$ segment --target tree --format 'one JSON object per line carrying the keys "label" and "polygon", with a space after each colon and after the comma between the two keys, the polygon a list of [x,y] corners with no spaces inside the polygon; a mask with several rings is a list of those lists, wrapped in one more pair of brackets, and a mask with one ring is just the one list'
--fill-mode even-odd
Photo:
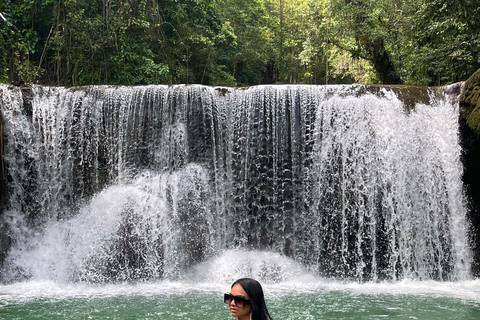
{"label": "tree", "polygon": [[400,83],[402,82],[398,74],[396,65],[394,62],[394,53],[392,49],[392,40],[398,39],[398,27],[395,27],[399,20],[397,10],[397,5],[394,1],[382,0],[377,1],[369,0],[332,0],[330,3],[330,10],[332,10],[333,20],[331,25],[333,34],[332,42],[341,49],[349,52],[354,59],[360,58],[370,62],[378,75],[380,82],[385,84]]}
{"label": "tree", "polygon": [[108,84],[187,83],[198,83],[210,85],[251,85],[276,82],[289,83],[398,83],[428,85],[436,85],[465,79],[480,67],[480,9],[474,0],[253,0],[0,0],[0,82],[33,82],[62,85]]}
{"label": "tree", "polygon": [[219,2],[218,7],[219,16],[223,23],[228,25],[235,38],[235,43],[223,57],[222,62],[225,66],[226,70],[233,76],[240,85],[251,85],[261,83],[268,82],[268,69],[272,69],[278,50],[275,42],[276,38],[275,30],[278,23],[278,18],[276,8],[272,0],[224,0]]}
{"label": "tree", "polygon": [[480,67],[480,9],[478,2],[470,0],[455,1],[451,0],[444,0],[420,1],[416,0],[417,10],[411,14],[411,28],[404,30],[408,33],[405,38],[410,41],[401,54],[405,56],[403,70],[405,79],[410,83],[429,85],[438,85],[450,82],[465,80]]}

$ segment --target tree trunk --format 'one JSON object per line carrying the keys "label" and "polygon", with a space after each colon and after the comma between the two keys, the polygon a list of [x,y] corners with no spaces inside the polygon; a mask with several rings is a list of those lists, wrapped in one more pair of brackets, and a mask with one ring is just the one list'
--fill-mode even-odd
{"label": "tree trunk", "polygon": [[372,61],[375,69],[379,75],[381,80],[383,84],[401,84],[402,82],[396,71],[392,60],[385,48],[383,39],[377,39],[370,42],[367,46],[372,56]]}

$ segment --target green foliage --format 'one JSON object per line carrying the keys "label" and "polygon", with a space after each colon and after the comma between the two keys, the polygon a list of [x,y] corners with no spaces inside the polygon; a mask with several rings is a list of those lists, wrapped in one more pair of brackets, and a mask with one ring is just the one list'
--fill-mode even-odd
{"label": "green foliage", "polygon": [[0,82],[31,82],[66,85],[105,84],[195,83],[213,85],[252,85],[262,83],[399,83],[423,85],[436,85],[465,79],[480,67],[480,10],[475,0],[180,0],[0,0]]}
{"label": "green foliage", "polygon": [[398,2],[383,0],[333,0],[329,2],[332,13],[332,30],[333,34],[332,41],[336,46],[350,53],[352,59],[362,59],[368,61],[374,69],[379,80],[383,83],[400,83],[401,80],[397,73],[395,61],[394,41],[399,38],[398,28],[401,18],[396,12],[398,9]]}
{"label": "green foliage", "polygon": [[33,1],[19,3],[9,0],[5,0],[0,10],[1,15],[0,24],[1,35],[0,40],[1,53],[0,62],[0,81],[5,82],[10,81],[15,83],[28,82],[33,82],[38,76],[40,69],[36,66],[34,57],[38,52],[40,37],[37,30],[35,30],[32,21]]}
{"label": "green foliage", "polygon": [[414,77],[412,81],[422,81],[428,84],[440,84],[466,79],[480,67],[480,9],[476,1],[467,0],[463,1],[443,0],[423,1],[419,6],[419,10],[412,16],[415,23],[415,41],[412,45],[411,59],[417,56],[416,63],[424,65],[423,69],[419,70],[412,68],[415,72],[406,76]]}
{"label": "green foliage", "polygon": [[[438,85],[465,79],[480,67],[479,55],[480,11],[475,1],[431,0],[374,1],[370,0],[331,0],[332,12],[335,27],[334,40],[339,47],[351,53],[353,58],[359,57],[371,62],[380,78],[380,82],[385,83],[388,77],[393,77],[394,82],[422,85]],[[383,52],[383,59],[375,58]]]}
{"label": "green foliage", "polygon": [[276,54],[276,49],[274,43],[275,39],[274,30],[276,22],[273,13],[274,8],[271,6],[270,1],[252,0],[224,0],[219,2],[218,7],[219,17],[224,24],[228,24],[228,31],[232,40],[230,47],[225,45],[229,42],[225,42],[221,52],[221,62],[225,67],[225,71],[232,75],[236,80],[239,85],[249,85],[262,83],[267,76],[267,64],[275,58]]}

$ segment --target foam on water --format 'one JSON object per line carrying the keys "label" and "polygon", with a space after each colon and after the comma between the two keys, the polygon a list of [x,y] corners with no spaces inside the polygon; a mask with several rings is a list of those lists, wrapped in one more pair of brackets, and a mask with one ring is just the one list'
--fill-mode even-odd
{"label": "foam on water", "polygon": [[405,295],[455,298],[465,301],[480,303],[480,280],[449,282],[404,280],[395,282],[371,282],[361,283],[354,281],[343,281],[321,278],[308,273],[303,266],[290,259],[271,252],[230,250],[199,265],[192,268],[185,279],[178,281],[166,281],[144,282],[132,284],[115,284],[63,283],[56,281],[29,281],[0,286],[0,304],[17,303],[41,299],[61,300],[65,299],[102,298],[107,298],[119,296],[155,296],[185,294],[192,293],[221,294],[228,291],[232,282],[241,277],[253,277],[260,280],[268,299],[275,297],[303,294],[325,294],[331,292],[341,292],[345,294],[362,295]]}
{"label": "foam on water", "polygon": [[310,273],[301,265],[293,260],[273,252],[257,251],[229,250],[218,256],[191,268],[182,281],[171,281],[142,282],[133,284],[105,284],[73,283],[54,281],[29,281],[0,286],[0,303],[15,303],[41,299],[50,299],[57,300],[77,298],[106,298],[118,296],[156,296],[178,294],[186,294],[194,292],[220,294],[229,290],[231,284],[237,279],[243,277],[252,277],[258,279],[264,288],[267,298],[289,295],[308,294],[322,294],[339,291],[347,294],[382,295],[422,295],[434,297],[447,297],[480,303],[480,280],[449,282],[404,280],[395,282],[372,282],[360,283],[355,281],[335,280],[318,277]]}
{"label": "foam on water", "polygon": [[264,251],[247,251],[246,250],[228,250],[217,256],[212,258],[207,261],[196,266],[187,273],[184,279],[201,283],[232,283],[237,279],[248,276],[266,284],[270,284],[293,281],[298,281],[303,279],[307,280],[313,277],[304,266],[295,261],[277,253]]}

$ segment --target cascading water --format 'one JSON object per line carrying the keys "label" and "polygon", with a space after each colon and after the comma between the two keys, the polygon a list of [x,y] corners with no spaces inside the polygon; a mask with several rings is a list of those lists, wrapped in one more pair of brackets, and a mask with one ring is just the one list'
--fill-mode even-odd
{"label": "cascading water", "polygon": [[290,257],[310,271],[322,276],[363,280],[390,279],[468,279],[471,260],[467,236],[466,210],[462,191],[460,153],[458,138],[458,107],[443,95],[424,89],[430,94],[429,103],[417,102],[412,108],[401,101],[393,89],[383,88],[372,90],[362,86],[262,86],[245,89],[182,86],[172,86],[57,88],[32,86],[31,110],[24,108],[19,90],[1,87],[5,137],[5,159],[9,176],[7,205],[2,216],[12,242],[2,269],[2,280],[7,282],[25,278],[67,281],[108,282],[183,278],[191,267],[231,249],[268,250]]}

